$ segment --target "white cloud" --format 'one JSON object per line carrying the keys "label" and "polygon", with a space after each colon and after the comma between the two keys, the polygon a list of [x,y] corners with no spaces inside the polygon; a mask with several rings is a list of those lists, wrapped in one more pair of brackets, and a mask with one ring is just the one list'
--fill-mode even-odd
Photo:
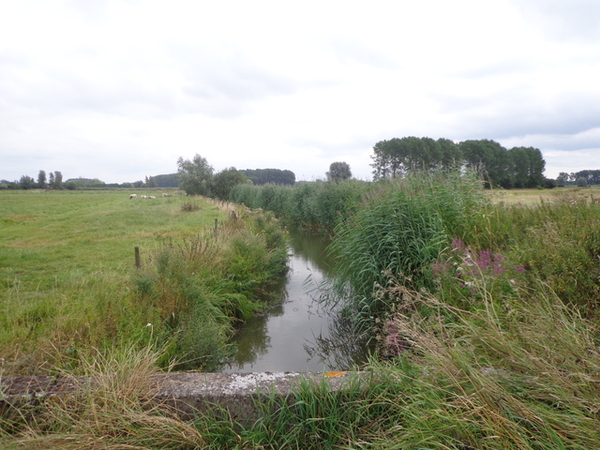
{"label": "white cloud", "polygon": [[201,154],[218,170],[228,167],[291,169],[299,179],[323,178],[332,161],[347,161],[356,177],[369,178],[372,146],[380,140],[411,135],[458,140],[492,138],[507,147],[525,145],[540,148],[546,159],[547,177],[569,168],[598,169],[600,114],[600,32],[593,20],[600,11],[596,1],[497,0],[486,2],[475,0],[403,2],[380,0],[355,6],[339,1],[308,1],[301,4],[262,0],[221,2],[110,0],[26,0],[4,3],[0,9],[0,178],[17,179],[24,174],[35,176],[39,170],[62,170],[64,177],[97,177],[107,182],[135,181],[149,175],[175,172],[177,158]]}

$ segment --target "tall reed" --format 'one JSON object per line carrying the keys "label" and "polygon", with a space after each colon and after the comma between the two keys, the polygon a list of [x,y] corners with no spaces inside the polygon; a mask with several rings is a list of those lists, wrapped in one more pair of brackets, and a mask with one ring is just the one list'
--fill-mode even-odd
{"label": "tall reed", "polygon": [[474,178],[453,173],[442,175],[424,173],[397,180],[381,183],[371,190],[365,201],[354,215],[338,226],[331,248],[337,258],[338,276],[335,287],[339,298],[348,302],[351,309],[364,317],[371,317],[389,310],[391,306],[385,296],[373,295],[386,285],[390,275],[400,279],[410,288],[433,288],[431,265],[456,235],[467,236],[487,205],[480,183]]}

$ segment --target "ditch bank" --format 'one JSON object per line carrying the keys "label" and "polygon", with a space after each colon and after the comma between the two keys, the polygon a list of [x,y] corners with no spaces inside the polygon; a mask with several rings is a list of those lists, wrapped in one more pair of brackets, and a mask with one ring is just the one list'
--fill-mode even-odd
{"label": "ditch bank", "polygon": [[[167,405],[173,408],[182,419],[188,419],[208,411],[215,412],[221,410],[231,419],[240,423],[251,423],[260,418],[260,404],[273,401],[290,401],[301,386],[327,387],[331,392],[342,392],[351,386],[356,389],[357,383],[366,386],[369,376],[367,372],[326,372],[322,373],[298,372],[213,373],[180,372],[155,375],[156,387],[152,400],[155,405]],[[49,376],[14,377],[0,378],[0,416],[13,409],[29,406],[43,407],[46,402],[55,402],[60,399],[88,392],[93,395],[94,383],[92,379],[84,377],[61,378]]]}

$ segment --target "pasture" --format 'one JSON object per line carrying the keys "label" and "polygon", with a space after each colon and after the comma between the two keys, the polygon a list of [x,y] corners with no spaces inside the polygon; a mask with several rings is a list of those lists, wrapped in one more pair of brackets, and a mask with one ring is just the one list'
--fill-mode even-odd
{"label": "pasture", "polygon": [[527,206],[538,205],[543,202],[553,202],[565,196],[572,196],[578,198],[600,198],[600,186],[593,186],[589,187],[569,187],[550,189],[512,189],[510,190],[498,189],[486,191],[494,203],[502,203],[506,205],[520,205]]}
{"label": "pasture", "polygon": [[[246,301],[237,289],[242,284],[255,288],[257,269],[270,261],[270,244],[262,251],[250,243],[266,234],[272,244],[282,240],[269,216],[248,215],[244,225],[261,222],[261,229],[232,246],[230,256],[213,251],[214,237],[181,248],[168,242],[210,227],[221,211],[201,200],[192,206],[176,198],[163,203],[131,203],[126,195],[106,192],[46,193],[0,193],[0,220],[8,225],[0,240],[0,272],[3,282],[0,322],[0,375],[18,372],[19,365],[48,374],[48,366],[67,368],[66,373],[86,374],[102,382],[71,402],[45,402],[46,413],[21,411],[0,421],[0,443],[13,448],[81,448],[140,448],[343,448],[520,449],[597,448],[600,441],[600,397],[599,304],[600,207],[595,188],[484,192],[458,188],[450,182],[429,185],[422,177],[410,180],[401,196],[393,183],[371,194],[371,202],[360,206],[347,233],[368,230],[365,239],[372,239],[378,229],[389,242],[392,230],[431,228],[437,224],[421,220],[432,212],[438,214],[453,241],[431,263],[434,289],[411,289],[394,278],[362,298],[383,300],[394,308],[380,316],[381,360],[373,359],[367,368],[373,375],[366,390],[364,384],[339,395],[322,386],[302,386],[294,402],[271,401],[264,405],[263,418],[247,428],[216,410],[187,423],[145,403],[153,391],[149,381],[162,357],[162,347],[150,345],[160,317],[171,326],[170,305],[195,301],[198,315],[189,315],[190,337],[177,344],[197,346],[200,339],[214,337],[218,323],[205,320],[222,305],[242,316]],[[317,183],[301,187],[300,199],[311,200],[313,211],[346,211],[355,185]],[[78,352],[119,344],[115,336],[136,336],[142,345],[100,355],[90,352],[82,367],[68,368]],[[257,198],[301,210],[299,202],[286,202],[286,190],[268,186],[263,194],[255,187],[243,189]],[[419,232],[409,244],[392,248],[413,248],[412,262],[425,253],[414,252],[436,241]],[[144,256],[163,248],[156,258],[148,257],[140,271],[134,269],[132,246],[142,246]],[[343,249],[353,258],[362,257],[362,239],[346,239]],[[109,231],[113,219],[134,222],[118,231]],[[8,265],[5,253],[22,260]],[[21,256],[39,249],[30,260]],[[56,231],[40,231],[46,223]],[[213,267],[226,268],[212,276]],[[407,218],[398,228],[397,217]],[[198,284],[213,277],[209,286]],[[43,256],[48,264],[34,262]]]}
{"label": "pasture", "polygon": [[[35,372],[49,365],[60,366],[84,344],[99,348],[119,335],[144,333],[139,324],[151,321],[152,315],[147,306],[134,303],[131,293],[131,280],[135,270],[134,246],[140,248],[143,270],[155,251],[170,242],[192,237],[213,228],[215,219],[224,220],[228,214],[215,203],[200,199],[192,199],[177,195],[163,198],[159,192],[156,199],[129,199],[130,192],[121,190],[97,191],[29,191],[0,191],[0,323],[0,348],[6,361],[11,361],[10,368],[6,362],[2,369],[9,372]],[[196,205],[193,212],[185,211],[184,205],[192,202]]]}
{"label": "pasture", "polygon": [[17,289],[21,296],[36,295],[55,288],[65,278],[94,274],[110,274],[118,276],[128,276],[134,268],[134,247],[138,246],[144,256],[171,239],[188,237],[198,234],[201,229],[214,225],[214,219],[223,219],[227,215],[214,203],[203,202],[200,212],[193,214],[182,211],[182,204],[187,201],[182,195],[165,198],[129,200],[127,191],[29,191],[0,191],[0,222],[2,226],[0,237],[0,281],[4,297],[6,290]]}

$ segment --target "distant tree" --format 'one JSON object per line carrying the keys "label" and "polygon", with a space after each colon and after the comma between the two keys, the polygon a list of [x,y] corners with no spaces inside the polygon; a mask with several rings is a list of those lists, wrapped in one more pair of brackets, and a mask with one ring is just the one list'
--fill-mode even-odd
{"label": "distant tree", "polygon": [[212,166],[208,164],[207,160],[198,154],[196,154],[192,161],[184,159],[180,156],[177,162],[181,188],[185,191],[187,195],[208,195],[209,193],[210,182],[212,178],[214,170]]}
{"label": "distant tree", "polygon": [[373,148],[374,153],[372,157],[373,161],[371,165],[374,169],[374,179],[393,178],[402,176],[412,171],[432,171],[440,169],[453,167],[462,163],[462,153],[460,147],[448,139],[440,139],[436,140],[426,137],[419,138],[411,136],[399,139],[395,138],[378,142]]}
{"label": "distant tree", "polygon": [[44,170],[40,170],[38,176],[37,184],[40,189],[43,189],[47,187],[47,182],[46,173]]}
{"label": "distant tree", "polygon": [[138,188],[143,187],[144,183],[143,181],[139,180],[134,182],[133,181],[133,186],[134,188]]}
{"label": "distant tree", "polygon": [[21,189],[32,189],[36,187],[35,181],[32,177],[25,175],[24,175],[19,179],[19,184]]}
{"label": "distant tree", "polygon": [[349,179],[352,177],[350,166],[345,162],[333,162],[330,166],[329,170],[326,174],[328,180],[335,181],[339,181]]}
{"label": "distant tree", "polygon": [[157,175],[153,177],[157,187],[179,187],[179,176],[176,172],[172,174],[167,174]]}
{"label": "distant tree", "polygon": [[487,187],[500,186],[507,188],[511,188],[511,182],[510,169],[512,165],[510,157],[507,150],[498,143],[492,140],[482,139],[484,140],[468,140],[460,143],[459,145],[462,151],[466,167],[477,171],[485,182]]}
{"label": "distant tree", "polygon": [[462,152],[459,146],[451,140],[443,138],[441,138],[436,141],[439,147],[441,154],[441,167],[447,169],[455,167],[462,165],[463,161],[463,157]]}
{"label": "distant tree", "polygon": [[588,185],[588,180],[584,177],[578,177],[576,181],[576,185],[579,187],[587,187]]}
{"label": "distant tree", "polygon": [[511,187],[520,188],[533,188],[543,186],[545,179],[543,173],[545,169],[545,162],[539,149],[531,147],[514,147],[508,151],[509,158],[508,175],[510,179]]}
{"label": "distant tree", "polygon": [[222,200],[229,200],[229,195],[234,186],[248,182],[248,180],[242,172],[238,171],[235,167],[230,167],[232,168],[225,169],[213,176],[210,185],[210,189],[211,195]]}
{"label": "distant tree", "polygon": [[50,182],[49,184],[52,189],[60,189],[62,188],[63,178],[62,173],[59,171],[55,171],[55,172],[50,174]]}
{"label": "distant tree", "polygon": [[584,170],[578,172],[574,174],[574,179],[584,178],[587,180],[587,184],[590,185],[595,185],[600,184],[600,170]]}
{"label": "distant tree", "polygon": [[569,174],[565,172],[560,172],[557,178],[556,177],[556,182],[558,187],[565,187],[567,184],[569,180]]}
{"label": "distant tree", "polygon": [[284,185],[295,185],[295,175],[291,170],[269,169],[246,169],[240,171],[254,184],[259,185],[268,184],[268,183]]}
{"label": "distant tree", "polygon": [[145,179],[145,186],[149,188],[153,188],[156,187],[156,183],[154,179],[154,177],[150,176],[151,177],[146,176]]}

